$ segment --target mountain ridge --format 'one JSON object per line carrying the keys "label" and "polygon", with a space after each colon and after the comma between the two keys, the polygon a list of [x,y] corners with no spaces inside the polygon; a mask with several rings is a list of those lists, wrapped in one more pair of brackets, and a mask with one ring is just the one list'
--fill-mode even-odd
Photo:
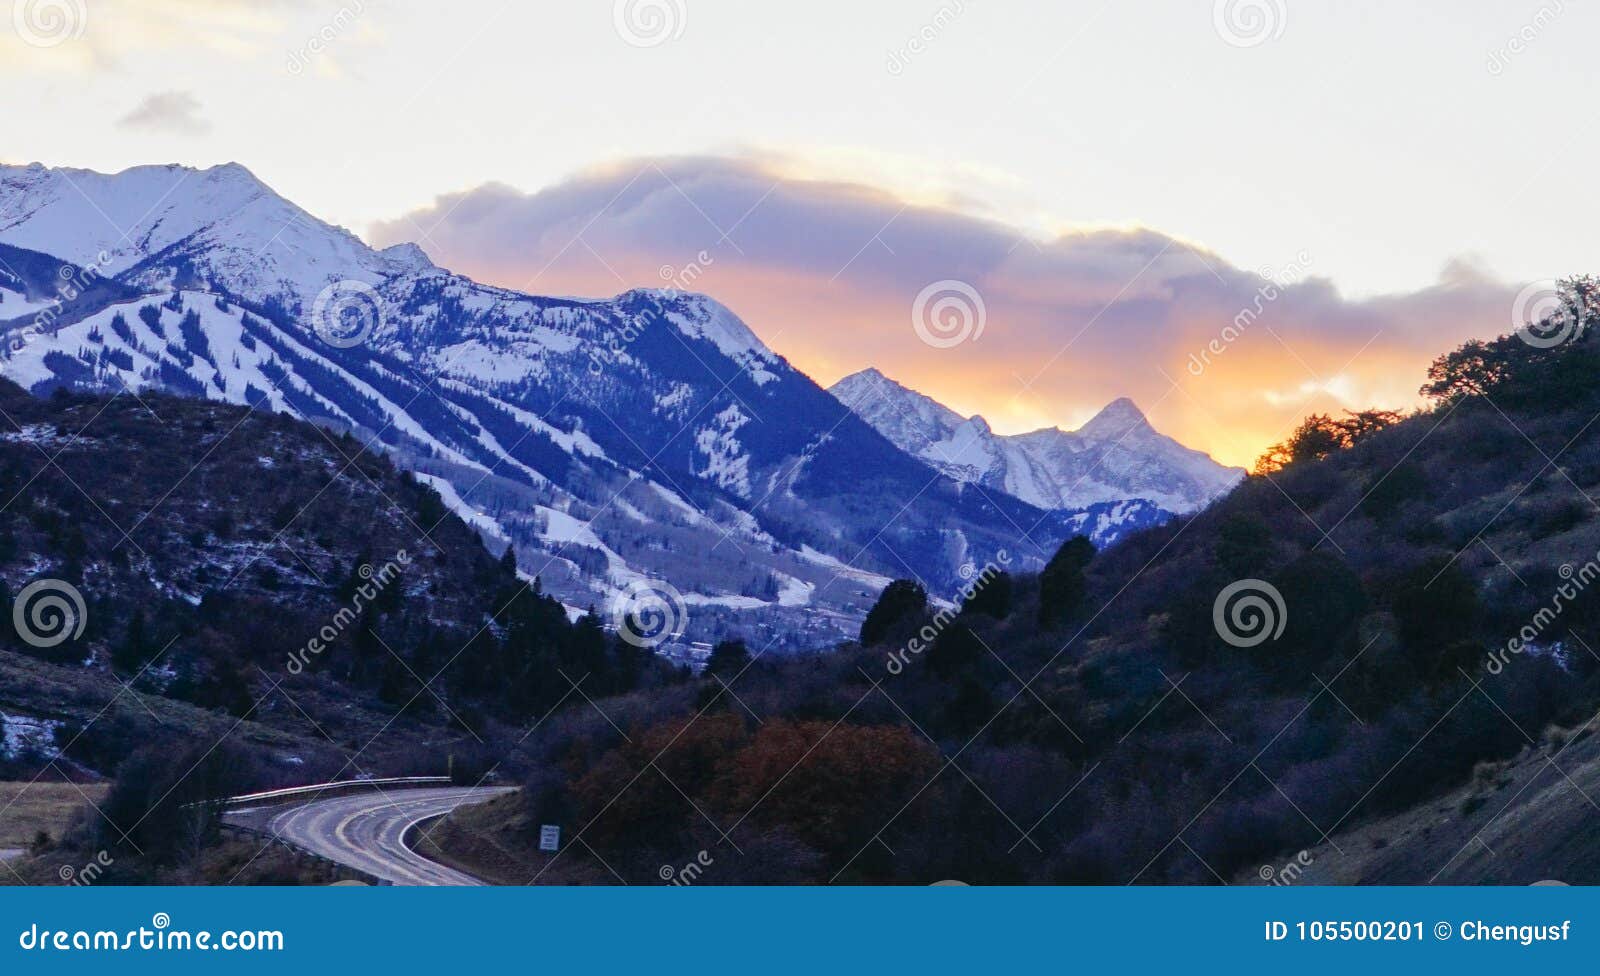
{"label": "mountain ridge", "polygon": [[966,417],[922,393],[903,386],[873,367],[842,378],[829,391],[906,452],[923,459],[956,480],[984,485],[1046,509],[1067,509],[1139,497],[1179,515],[1194,512],[1233,488],[1244,475],[1243,469],[1225,467],[1204,454],[1157,432],[1131,398],[1117,397],[1075,432],[1050,427],[1015,435],[997,435],[982,416]]}
{"label": "mountain ridge", "polygon": [[[1069,534],[1086,531],[1102,546],[1167,517],[1152,504],[1119,502],[1048,512],[1006,495],[972,492],[896,446],[772,350],[727,307],[704,295],[640,288],[599,300],[543,297],[487,286],[439,267],[414,245],[373,250],[349,232],[312,217],[235,164],[206,170],[141,166],[110,176],[32,166],[0,169],[0,243],[89,268],[139,293],[61,315],[30,332],[27,314],[8,323],[17,339],[0,362],[0,371],[39,395],[58,388],[136,392],[154,387],[292,414],[350,433],[428,480],[492,547],[514,546],[526,567],[571,607],[614,606],[637,588],[666,590],[696,636],[711,639],[734,633],[785,646],[821,646],[850,634],[880,588],[906,565],[923,566],[930,591],[956,594],[974,567],[1005,558],[1037,568]],[[93,216],[95,231],[74,236]]]}

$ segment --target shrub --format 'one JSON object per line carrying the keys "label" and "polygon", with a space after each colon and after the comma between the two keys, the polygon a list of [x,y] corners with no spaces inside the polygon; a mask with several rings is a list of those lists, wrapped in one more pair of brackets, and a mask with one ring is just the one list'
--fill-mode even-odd
{"label": "shrub", "polygon": [[255,784],[256,773],[252,757],[230,743],[174,750],[170,744],[153,744],[140,748],[119,766],[115,782],[101,806],[96,824],[99,844],[109,849],[135,849],[159,865],[190,860],[215,838],[222,814],[221,799],[244,792]]}

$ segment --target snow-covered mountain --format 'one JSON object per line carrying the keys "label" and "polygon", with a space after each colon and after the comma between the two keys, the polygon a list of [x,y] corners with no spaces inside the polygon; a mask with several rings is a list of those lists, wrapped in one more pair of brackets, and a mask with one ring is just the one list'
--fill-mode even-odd
{"label": "snow-covered mountain", "polygon": [[140,286],[159,287],[192,280],[225,280],[235,292],[256,296],[298,297],[307,306],[329,281],[356,280],[372,284],[432,266],[415,244],[374,251],[351,232],[319,221],[270,190],[241,165],[231,163],[205,170],[176,166],[139,166],[111,175],[70,168],[0,167],[0,242],[63,259]]}
{"label": "snow-covered mountain", "polygon": [[1115,399],[1079,430],[1067,432],[1054,427],[1011,436],[995,434],[981,416],[966,418],[923,394],[904,387],[872,368],[840,379],[829,391],[892,442],[957,480],[1002,491],[1044,509],[1075,509],[1129,499],[1143,499],[1175,514],[1195,511],[1229,490],[1245,475],[1243,469],[1227,467],[1155,430],[1132,400]]}
{"label": "snow-covered mountain", "polygon": [[937,595],[955,595],[979,566],[1003,553],[1016,570],[1041,566],[1063,539],[1082,530],[1103,544],[1164,517],[1155,505],[1118,498],[1068,511],[1049,510],[951,478],[899,448],[768,348],[731,311],[706,296],[645,289],[599,300],[540,297],[489,287],[437,267],[412,244],[374,251],[350,233],[309,216],[234,163],[205,170],[143,166],[112,175],[37,166],[0,167],[0,324],[8,334],[0,371],[40,395],[59,387],[136,392],[151,387],[293,413],[392,454],[497,547],[514,544],[521,567],[572,606],[605,605],[632,589],[669,584],[682,592],[689,636],[711,638],[733,630],[761,645],[821,645],[850,633],[890,576],[917,576]]}

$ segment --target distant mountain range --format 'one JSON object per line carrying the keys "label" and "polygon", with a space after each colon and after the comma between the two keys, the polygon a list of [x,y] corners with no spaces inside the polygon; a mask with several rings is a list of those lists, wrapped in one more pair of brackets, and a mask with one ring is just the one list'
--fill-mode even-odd
{"label": "distant mountain range", "polygon": [[[917,576],[937,595],[953,596],[977,567],[1004,554],[1017,569],[1038,568],[1064,539],[1083,531],[1101,545],[1204,503],[1237,475],[1135,423],[1001,439],[945,411],[904,429],[886,423],[888,406],[837,387],[833,397],[769,349],[731,311],[704,295],[637,290],[603,300],[538,297],[484,285],[437,267],[413,244],[376,250],[281,198],[237,163],[201,170],[173,166],[136,167],[113,175],[36,165],[0,168],[0,329],[10,334],[0,372],[39,395],[60,387],[134,392],[155,388],[294,414],[360,438],[424,479],[496,549],[513,544],[521,566],[572,607],[606,606],[631,589],[667,585],[680,591],[689,634],[707,639],[737,631],[758,646],[821,646],[847,636],[890,576]],[[936,451],[964,422],[981,434],[953,465]]]}
{"label": "distant mountain range", "polygon": [[873,368],[840,379],[829,391],[893,443],[958,481],[982,485],[1048,509],[1074,509],[1139,497],[1175,514],[1200,509],[1235,486],[1246,475],[1243,469],[1223,466],[1204,453],[1186,447],[1155,430],[1132,400],[1122,398],[1111,402],[1079,430],[1068,432],[1053,427],[1013,436],[995,434],[982,416],[965,417],[927,396],[900,385]]}

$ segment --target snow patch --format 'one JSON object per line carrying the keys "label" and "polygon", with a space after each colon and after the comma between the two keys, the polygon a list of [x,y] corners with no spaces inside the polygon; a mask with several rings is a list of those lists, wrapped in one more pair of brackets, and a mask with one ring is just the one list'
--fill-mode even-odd
{"label": "snow patch", "polygon": [[0,712],[0,758],[13,759],[25,753],[54,755],[56,733],[65,724],[60,721]]}

